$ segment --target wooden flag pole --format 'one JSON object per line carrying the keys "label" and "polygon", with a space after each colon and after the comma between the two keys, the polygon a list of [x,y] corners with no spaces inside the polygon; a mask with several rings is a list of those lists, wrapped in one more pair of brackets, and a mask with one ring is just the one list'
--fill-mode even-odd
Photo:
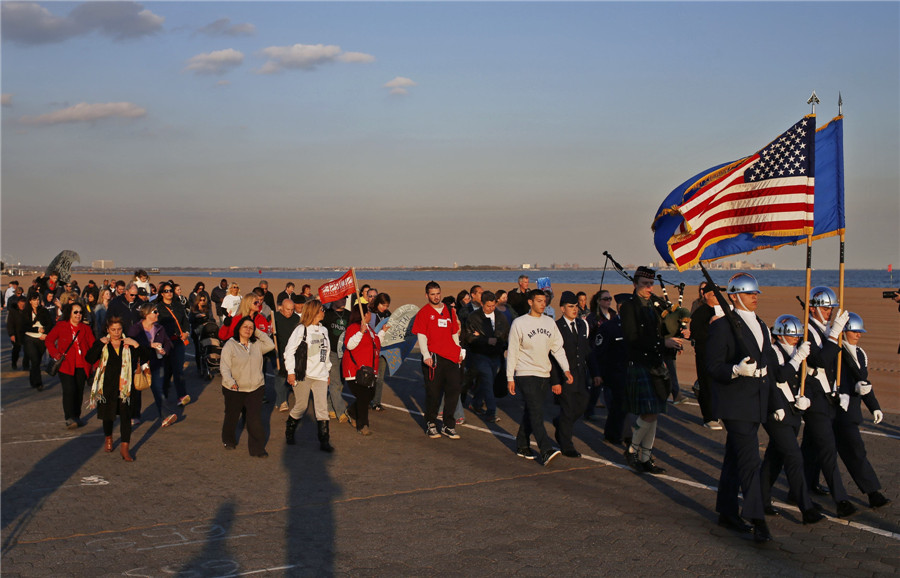
{"label": "wooden flag pole", "polygon": [[359,307],[361,315],[361,319],[360,323],[363,325],[365,321],[365,313],[362,306],[361,297],[358,293],[359,293],[357,278],[355,272],[355,268],[351,268],[351,272],[354,284],[354,292],[357,297],[357,303]]}
{"label": "wooden flag pole", "polygon": [[[804,329],[803,342],[808,341],[809,329],[809,317],[810,301],[809,297],[811,288],[811,265],[812,243],[812,236],[807,234],[806,280],[806,298],[804,302]],[[807,373],[807,362],[804,358],[801,368],[799,396],[804,396],[805,388],[805,384]]]}
{"label": "wooden flag pole", "polygon": [[276,363],[276,367],[277,371],[281,371],[280,360],[280,356],[278,353],[277,327],[275,317],[276,313],[273,309],[271,317],[273,336],[273,340],[275,344]]}
{"label": "wooden flag pole", "polygon": [[[844,305],[844,278],[845,256],[845,234],[842,230],[840,237],[839,279],[839,307],[838,312],[843,311]],[[837,360],[836,374],[835,393],[839,390],[841,382],[842,346],[843,331],[838,337],[837,343],[839,348]]]}

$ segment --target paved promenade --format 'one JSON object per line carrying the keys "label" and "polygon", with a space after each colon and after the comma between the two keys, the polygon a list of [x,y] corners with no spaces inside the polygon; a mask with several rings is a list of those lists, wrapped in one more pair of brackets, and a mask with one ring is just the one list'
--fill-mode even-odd
{"label": "paved promenade", "polygon": [[[408,360],[385,389],[386,412],[371,414],[373,436],[365,438],[346,425],[332,421],[333,455],[318,451],[314,423],[305,418],[294,447],[283,444],[284,414],[264,406],[271,429],[268,460],[249,458],[243,437],[236,451],[224,452],[219,438],[223,406],[219,378],[207,383],[197,378],[193,362],[186,370],[192,402],[175,425],[161,430],[156,420],[142,423],[132,435],[135,463],[125,464],[117,452],[104,454],[102,427],[91,413],[86,426],[74,432],[64,429],[59,379],[46,377],[44,392],[31,390],[25,372],[9,370],[9,342],[2,332],[2,572],[4,576],[328,576],[630,575],[635,576],[685,575],[896,576],[900,566],[900,416],[889,413],[881,425],[864,424],[869,455],[893,504],[874,512],[844,471],[844,480],[860,512],[848,520],[829,519],[813,526],[801,526],[797,510],[785,505],[784,516],[769,519],[776,542],[762,546],[717,526],[713,508],[725,434],[700,428],[699,408],[693,403],[672,407],[662,420],[654,457],[669,473],[661,476],[639,476],[622,467],[622,448],[605,443],[597,423],[578,424],[576,444],[584,459],[558,458],[546,468],[515,456],[513,439],[521,411],[518,399],[500,399],[500,423],[488,425],[467,412],[460,440],[428,439],[422,432],[423,391],[418,361]],[[774,495],[783,501],[787,487],[781,478]],[[830,500],[818,498],[830,515],[835,510]]]}

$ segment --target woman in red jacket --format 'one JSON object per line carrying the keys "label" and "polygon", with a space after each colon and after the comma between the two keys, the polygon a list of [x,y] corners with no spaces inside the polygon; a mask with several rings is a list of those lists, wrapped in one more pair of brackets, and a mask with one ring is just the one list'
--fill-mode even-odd
{"label": "woman in red jacket", "polygon": [[363,435],[370,435],[368,424],[368,409],[374,393],[375,379],[356,381],[360,368],[366,366],[372,370],[371,376],[375,376],[377,371],[381,340],[389,325],[385,325],[379,333],[375,334],[369,326],[371,312],[367,310],[363,319],[358,305],[352,309],[344,339],[344,352],[342,360],[342,375],[356,398],[346,411],[351,425],[355,425],[358,432]]}
{"label": "woman in red jacket", "polygon": [[65,356],[59,371],[59,375],[62,391],[62,399],[66,428],[75,429],[83,425],[80,420],[84,389],[88,374],[91,370],[91,366],[84,357],[93,344],[95,339],[91,328],[82,322],[83,314],[83,306],[78,302],[70,302],[63,307],[61,319],[48,334],[45,342],[49,356],[56,361]]}

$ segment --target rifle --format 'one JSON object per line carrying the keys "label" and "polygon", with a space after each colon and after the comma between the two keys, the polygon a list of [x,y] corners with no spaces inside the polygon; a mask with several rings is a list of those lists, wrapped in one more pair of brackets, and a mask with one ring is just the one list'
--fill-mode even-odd
{"label": "rifle", "polygon": [[750,349],[745,342],[743,332],[744,324],[739,317],[731,308],[730,304],[721,292],[702,263],[699,264],[701,270],[709,285],[713,287],[713,291],[719,304],[722,308],[725,317],[732,329],[733,334],[735,338],[736,346],[741,360],[750,356]]}

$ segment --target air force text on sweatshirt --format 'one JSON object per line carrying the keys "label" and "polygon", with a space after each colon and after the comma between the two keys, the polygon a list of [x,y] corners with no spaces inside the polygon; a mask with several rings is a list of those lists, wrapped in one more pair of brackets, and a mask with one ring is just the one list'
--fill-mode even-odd
{"label": "air force text on sweatshirt", "polygon": [[563,338],[554,320],[544,315],[537,317],[527,314],[514,319],[510,331],[507,359],[507,381],[513,381],[515,375],[524,376],[550,377],[551,363],[548,354],[552,354],[559,364],[563,372],[569,371],[569,367],[563,346]]}

